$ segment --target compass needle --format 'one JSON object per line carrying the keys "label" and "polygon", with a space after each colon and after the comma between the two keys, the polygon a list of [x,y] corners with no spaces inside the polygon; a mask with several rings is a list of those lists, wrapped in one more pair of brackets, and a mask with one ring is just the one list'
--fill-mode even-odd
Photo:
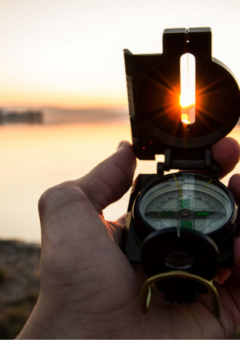
{"label": "compass needle", "polygon": [[212,181],[212,179],[210,179],[208,183],[204,186],[203,190],[205,190],[207,187]]}
{"label": "compass needle", "polygon": [[182,192],[176,177],[177,176],[173,175],[174,178],[176,183],[181,197],[183,197]]}

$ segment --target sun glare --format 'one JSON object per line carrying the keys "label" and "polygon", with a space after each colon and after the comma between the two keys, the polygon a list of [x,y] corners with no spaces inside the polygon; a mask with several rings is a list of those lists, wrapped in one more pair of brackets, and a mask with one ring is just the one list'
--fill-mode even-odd
{"label": "sun glare", "polygon": [[191,54],[187,53],[182,55],[180,59],[180,73],[181,93],[180,97],[181,115],[181,121],[185,124],[193,124],[195,121],[195,95],[196,97],[195,90],[195,57]]}

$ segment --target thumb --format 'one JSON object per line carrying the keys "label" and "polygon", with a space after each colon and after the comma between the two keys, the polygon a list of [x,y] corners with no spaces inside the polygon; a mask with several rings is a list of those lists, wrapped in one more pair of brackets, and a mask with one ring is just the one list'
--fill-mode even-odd
{"label": "thumb", "polygon": [[101,213],[104,208],[121,198],[131,186],[134,173],[136,166],[136,159],[131,144],[125,141],[120,143],[117,151],[111,156],[101,163],[85,176],[76,181],[77,186],[82,189],[87,196],[89,200],[98,212]]}

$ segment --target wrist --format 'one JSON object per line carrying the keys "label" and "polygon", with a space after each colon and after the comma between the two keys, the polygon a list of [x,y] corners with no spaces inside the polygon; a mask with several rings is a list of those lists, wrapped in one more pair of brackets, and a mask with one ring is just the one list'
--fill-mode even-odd
{"label": "wrist", "polygon": [[54,303],[49,299],[45,298],[41,292],[38,300],[27,322],[22,330],[16,339],[43,339],[76,338],[86,338],[79,328],[77,336],[72,334],[71,323],[71,313],[66,313],[63,307],[61,307],[59,303]]}
{"label": "wrist", "polygon": [[17,339],[36,339],[59,338],[61,334],[58,334],[58,330],[54,329],[54,320],[57,314],[57,310],[55,314],[50,306],[45,304],[42,298],[41,293],[39,298],[27,322],[18,336]]}

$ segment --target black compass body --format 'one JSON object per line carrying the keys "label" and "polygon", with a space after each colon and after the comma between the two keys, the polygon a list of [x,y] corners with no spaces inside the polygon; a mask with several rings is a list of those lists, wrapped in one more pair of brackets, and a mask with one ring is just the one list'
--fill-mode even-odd
{"label": "black compass body", "polygon": [[[141,160],[154,160],[156,155],[161,154],[165,155],[165,162],[157,164],[157,174],[142,174],[137,177],[132,187],[125,227],[123,249],[130,262],[142,264],[144,270],[149,278],[168,273],[184,272],[210,282],[214,278],[218,267],[229,268],[234,264],[233,243],[239,227],[239,213],[232,192],[219,181],[219,166],[212,158],[211,147],[233,129],[239,119],[240,107],[239,87],[234,77],[227,67],[211,56],[211,30],[207,28],[193,28],[188,30],[184,29],[168,29],[163,32],[163,54],[134,55],[126,49],[124,52],[128,92],[129,108],[133,146],[137,157]],[[170,278],[155,284],[165,295],[165,299],[172,302],[195,302],[198,293],[206,293],[206,289],[199,283],[178,277]],[[195,57],[194,105],[194,122],[186,121],[185,116],[191,110],[180,105],[181,88],[180,59],[185,54],[191,54]],[[165,171],[176,170],[166,176]]]}

